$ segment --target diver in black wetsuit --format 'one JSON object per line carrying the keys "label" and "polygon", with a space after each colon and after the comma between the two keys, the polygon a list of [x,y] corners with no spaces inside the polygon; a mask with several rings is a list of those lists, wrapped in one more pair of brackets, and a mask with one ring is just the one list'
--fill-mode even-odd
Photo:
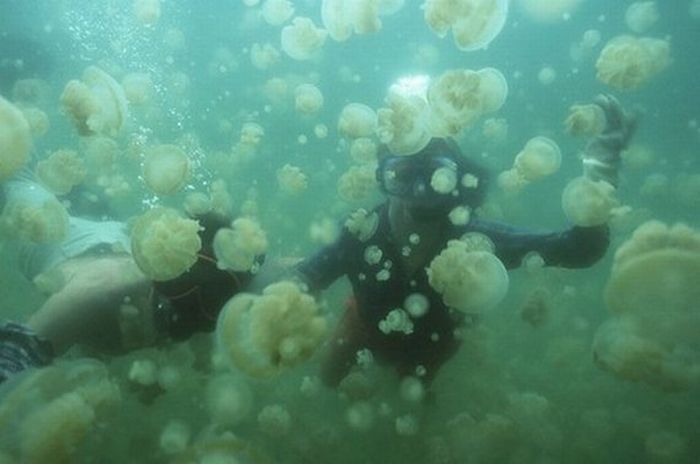
{"label": "diver in black wetsuit", "polygon": [[[573,227],[562,232],[538,233],[523,230],[473,217],[465,226],[454,226],[446,214],[458,205],[468,205],[473,211],[482,203],[488,182],[483,169],[463,156],[456,145],[443,139],[433,139],[423,150],[411,156],[380,156],[376,179],[389,199],[374,210],[379,216],[378,226],[371,237],[363,242],[344,228],[338,241],[295,266],[300,278],[314,291],[325,288],[343,275],[350,279],[353,294],[337,328],[321,370],[321,378],[328,386],[337,386],[355,363],[357,351],[367,347],[380,363],[392,365],[401,376],[422,374],[425,383],[430,383],[443,363],[455,354],[460,345],[459,329],[473,323],[469,316],[447,307],[439,295],[429,284],[425,268],[450,240],[471,232],[483,233],[494,243],[496,255],[508,269],[518,267],[525,255],[531,252],[539,253],[547,265],[574,268],[589,267],[604,255],[609,243],[607,226]],[[583,155],[584,175],[594,180],[604,180],[616,187],[621,152],[627,144],[635,128],[633,117],[625,113],[613,97],[599,96],[595,101],[606,113],[607,125],[603,133],[589,143]],[[428,312],[422,317],[413,319],[413,333],[393,332],[386,334],[380,330],[379,323],[393,309],[403,307],[406,297],[419,292],[428,299]],[[431,175],[440,167],[456,171],[457,179],[468,173],[480,180],[476,188],[459,187],[459,196],[439,194],[430,188]],[[374,245],[382,252],[381,260],[374,265],[365,261],[365,249]],[[383,269],[389,270],[382,280],[375,277]]]}

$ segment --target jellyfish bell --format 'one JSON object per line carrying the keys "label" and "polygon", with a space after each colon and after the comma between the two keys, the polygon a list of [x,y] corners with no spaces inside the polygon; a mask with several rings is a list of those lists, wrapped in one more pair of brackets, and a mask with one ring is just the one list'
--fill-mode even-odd
{"label": "jellyfish bell", "polygon": [[365,104],[357,103],[348,103],[341,111],[338,121],[338,131],[344,136],[350,138],[369,137],[375,133],[377,125],[377,115],[374,110]]}
{"label": "jellyfish bell", "polygon": [[287,21],[294,13],[294,5],[288,0],[266,0],[262,7],[262,16],[266,23],[275,26],[280,25]]}
{"label": "jellyfish bell", "polygon": [[21,169],[29,160],[30,152],[32,144],[29,124],[20,109],[0,95],[0,181],[8,178]]}
{"label": "jellyfish bell", "polygon": [[540,135],[529,140],[523,149],[515,158],[514,167],[517,171],[526,181],[531,182],[553,174],[558,171],[561,164],[561,152],[556,142]]}
{"label": "jellyfish bell", "polygon": [[179,146],[164,144],[149,147],[146,152],[146,157],[143,166],[143,173],[145,182],[149,189],[158,195],[170,195],[176,193],[183,188],[188,181],[190,176],[190,161],[187,155]]}
{"label": "jellyfish bell", "polygon": [[462,0],[458,2],[446,0],[426,0],[423,6],[425,20],[429,27],[440,37],[444,37],[451,28],[455,43],[462,51],[472,51],[486,48],[502,30],[508,14],[508,0]]}
{"label": "jellyfish bell", "polygon": [[166,208],[154,208],[136,219],[131,230],[131,244],[132,254],[137,265],[145,275],[156,281],[164,281],[176,278],[189,269],[197,260],[202,243],[198,233],[200,229],[198,222],[190,219],[183,218],[177,211]]}
{"label": "jellyfish bell", "polygon": [[615,196],[615,188],[610,184],[604,181],[594,181],[586,177],[581,176],[568,183],[562,194],[562,205],[564,212],[567,217],[573,224],[584,227],[589,227],[604,224],[609,220],[613,209],[618,206],[618,202]]}
{"label": "jellyfish bell", "polygon": [[323,95],[317,87],[311,84],[302,84],[297,86],[294,92],[295,94],[295,107],[297,111],[303,114],[313,114],[318,112],[322,108],[324,100]]}
{"label": "jellyfish bell", "polygon": [[387,106],[379,109],[377,113],[378,120],[377,135],[380,141],[385,144],[390,152],[395,155],[410,155],[418,152],[428,145],[433,133],[430,108],[424,97],[414,96],[403,97],[396,93],[390,93],[385,102]]}
{"label": "jellyfish bell", "polygon": [[487,251],[470,250],[469,244],[461,240],[450,240],[444,250],[431,261],[427,271],[430,285],[440,294],[445,305],[466,313],[479,313],[493,308],[504,298],[508,288],[509,280],[507,272],[502,262],[493,254]]}
{"label": "jellyfish bell", "polygon": [[644,33],[654,26],[659,19],[659,14],[656,2],[652,1],[642,1],[630,4],[625,13],[625,23],[630,30],[638,34]]}
{"label": "jellyfish bell", "polygon": [[637,37],[626,35],[620,35],[610,40],[603,48],[596,63],[597,75],[598,80],[613,88],[620,90],[635,90],[641,87],[651,79],[665,69],[670,64],[670,43],[666,40],[644,37]]}
{"label": "jellyfish bell", "polygon": [[325,42],[328,32],[323,29],[317,28],[311,19],[306,17],[297,17],[293,19],[292,24],[284,27],[281,32],[281,43],[283,51],[294,60],[308,60],[314,57],[317,52],[321,49]]}
{"label": "jellyfish bell", "polygon": [[441,136],[454,135],[477,120],[483,110],[479,87],[481,79],[475,71],[464,69],[457,69],[445,72],[431,82],[427,95],[430,108],[434,135]]}
{"label": "jellyfish bell", "polygon": [[95,66],[90,66],[85,69],[80,80],[72,80],[67,83],[60,98],[64,110],[80,135],[88,136],[97,134],[115,136],[121,131],[125,124],[128,116],[128,110],[127,99],[123,89],[111,76],[101,69]]}
{"label": "jellyfish bell", "polygon": [[480,89],[482,104],[482,111],[486,113],[494,112],[501,108],[505,102],[508,95],[508,84],[504,75],[497,69],[488,67],[477,71],[480,80]]}
{"label": "jellyfish bell", "polygon": [[351,21],[350,8],[350,2],[343,0],[323,0],[321,7],[321,13],[322,23],[328,32],[328,35],[334,40],[340,42],[345,41],[350,38],[353,32],[353,26]]}

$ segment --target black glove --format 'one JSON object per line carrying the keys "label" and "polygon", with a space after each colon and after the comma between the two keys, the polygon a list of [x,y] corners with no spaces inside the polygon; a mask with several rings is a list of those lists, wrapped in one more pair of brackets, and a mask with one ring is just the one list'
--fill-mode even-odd
{"label": "black glove", "polygon": [[594,181],[604,180],[617,188],[618,174],[621,163],[621,153],[628,145],[637,127],[637,115],[624,110],[618,100],[611,95],[598,95],[593,102],[602,109],[606,119],[606,125],[601,133],[588,143],[583,154],[584,175]]}

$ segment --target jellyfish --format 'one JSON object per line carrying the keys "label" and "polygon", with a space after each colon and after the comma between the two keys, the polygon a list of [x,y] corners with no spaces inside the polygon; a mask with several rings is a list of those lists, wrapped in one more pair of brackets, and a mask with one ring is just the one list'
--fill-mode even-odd
{"label": "jellyfish", "polygon": [[358,103],[349,103],[342,109],[338,119],[338,132],[345,137],[351,138],[368,137],[374,135],[377,127],[377,114],[369,106]]}
{"label": "jellyfish", "polygon": [[131,244],[132,254],[139,269],[147,276],[159,282],[176,278],[190,268],[197,260],[202,244],[198,233],[200,229],[198,222],[190,219],[183,218],[175,210],[160,207],[152,209],[136,219],[131,230]]}
{"label": "jellyfish", "polygon": [[294,5],[288,0],[266,0],[262,7],[262,15],[264,20],[269,24],[275,26],[281,25],[289,19],[294,13]]}
{"label": "jellyfish", "polygon": [[650,38],[639,38],[626,35],[622,35],[611,39],[602,50],[596,64],[598,79],[613,88],[620,90],[635,90],[639,88],[667,67],[670,62],[670,44],[665,40]]}
{"label": "jellyfish", "polygon": [[226,303],[219,316],[216,332],[217,340],[217,350],[232,366],[253,377],[262,378],[274,376],[286,368],[297,366],[306,360],[313,354],[324,339],[327,331],[327,321],[320,313],[318,305],[313,297],[303,292],[296,284],[289,281],[281,281],[266,287],[260,295],[245,293],[238,294]]}
{"label": "jellyfish", "polygon": [[266,234],[257,221],[250,218],[239,218],[232,222],[231,228],[222,228],[215,233],[213,244],[214,253],[217,259],[217,266],[222,269],[228,269],[236,271],[255,271],[258,265],[260,257],[265,254],[268,244]]}
{"label": "jellyfish", "polygon": [[561,163],[561,152],[556,142],[546,137],[541,136],[537,136],[528,141],[522,151],[517,154],[514,162],[513,167],[526,182],[532,182],[551,175],[555,173],[559,170]]}
{"label": "jellyfish", "polygon": [[80,135],[86,136],[98,134],[113,136],[117,135],[125,125],[128,116],[127,107],[127,100],[122,87],[108,74],[96,66],[90,66],[83,71],[82,80],[72,80],[67,83],[60,98],[64,110]]}
{"label": "jellyfish", "polygon": [[640,34],[647,32],[659,19],[659,14],[656,2],[652,1],[642,1],[630,4],[625,13],[625,22],[628,28],[635,33]]}
{"label": "jellyfish", "polygon": [[31,148],[31,140],[30,127],[26,119],[20,110],[14,105],[0,95],[0,148],[0,182],[10,177],[24,166],[28,162]]}
{"label": "jellyfish", "polygon": [[304,17],[297,17],[292,20],[292,25],[285,26],[282,30],[281,35],[282,50],[295,60],[307,60],[312,58],[325,42],[328,33],[324,30],[316,27],[311,19]]}
{"label": "jellyfish", "polygon": [[479,313],[493,308],[504,298],[508,288],[508,274],[502,262],[491,252],[471,250],[466,242],[461,240],[450,240],[445,248],[431,262],[427,270],[430,286],[440,294],[445,305],[466,313]]}
{"label": "jellyfish", "polygon": [[426,0],[424,4],[424,15],[427,25],[440,37],[444,37],[451,28],[455,43],[462,51],[470,51],[482,49],[488,46],[501,31],[505,23],[508,11],[508,0]]}
{"label": "jellyfish", "polygon": [[322,108],[324,100],[323,95],[317,87],[311,84],[300,84],[295,90],[295,107],[297,111],[303,114],[313,114],[318,112]]}
{"label": "jellyfish", "polygon": [[190,160],[186,153],[179,147],[175,145],[162,144],[148,147],[143,165],[143,173],[145,182],[150,190],[159,195],[170,195],[178,192],[188,182],[190,174]]}
{"label": "jellyfish", "polygon": [[610,184],[602,180],[595,181],[583,176],[574,179],[567,184],[562,194],[562,206],[565,214],[569,221],[576,225],[587,227],[599,225],[606,223],[610,218],[613,209],[618,206],[618,202],[615,196],[615,188]]}

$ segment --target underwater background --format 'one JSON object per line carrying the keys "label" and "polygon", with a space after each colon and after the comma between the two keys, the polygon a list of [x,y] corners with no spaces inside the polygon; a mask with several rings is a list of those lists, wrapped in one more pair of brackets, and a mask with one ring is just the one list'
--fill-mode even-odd
{"label": "underwater background", "polygon": [[[252,211],[268,235],[268,256],[304,257],[328,242],[347,214],[360,207],[371,208],[383,199],[375,186],[350,197],[339,195],[338,179],[356,164],[337,126],[341,109],[352,101],[380,109],[390,85],[401,76],[416,74],[438,75],[450,69],[492,67],[501,71],[509,83],[506,104],[456,135],[459,144],[494,174],[483,216],[531,229],[560,230],[569,226],[561,206],[561,191],[582,170],[578,155],[586,142],[565,132],[564,122],[572,105],[589,102],[599,93],[611,93],[643,115],[622,169],[618,200],[631,209],[611,220],[612,244],[605,258],[587,270],[524,267],[511,272],[507,298],[482,318],[458,354],[444,366],[431,388],[431,401],[414,401],[405,384],[385,372],[376,372],[339,392],[319,385],[317,358],[264,381],[210,361],[214,335],[200,334],[189,341],[110,357],[76,348],[37,380],[42,394],[4,389],[0,402],[0,462],[17,462],[17,443],[57,450],[52,462],[361,463],[696,463],[700,454],[700,387],[696,381],[674,390],[621,378],[596,366],[591,349],[595,332],[610,316],[603,298],[615,251],[640,224],[652,219],[700,228],[700,59],[700,6],[697,1],[658,0],[658,20],[642,35],[670,40],[671,62],[641,88],[621,92],[597,80],[595,62],[608,39],[630,33],[624,20],[630,1],[578,0],[545,2],[555,13],[546,18],[532,16],[532,0],[512,1],[503,30],[486,49],[462,52],[449,35],[441,39],[428,28],[419,1],[408,0],[397,12],[382,17],[381,30],[339,42],[329,39],[310,60],[294,60],[280,49],[280,30],[292,20],[272,26],[261,17],[261,5],[248,6],[239,0],[161,0],[159,17],[152,21],[139,20],[133,0],[0,0],[0,95],[10,100],[17,79],[41,79],[41,91],[33,103],[48,116],[49,130],[33,139],[33,160],[41,160],[57,149],[76,150],[90,168],[108,150],[114,151],[109,173],[88,174],[85,188],[101,198],[101,215],[126,221],[159,204],[180,209],[187,193],[207,190],[215,181],[224,180],[233,211]],[[110,140],[90,141],[78,135],[58,103],[64,85],[92,64],[98,66],[120,82],[130,73],[148,74],[151,87],[143,102],[130,105],[126,128]],[[156,142],[179,145],[195,164],[189,184],[178,194],[160,197],[149,191],[142,177],[143,145]],[[497,174],[510,168],[526,141],[541,134],[556,141],[563,155],[559,172],[512,193],[498,187]],[[0,319],[25,320],[47,298],[11,264],[12,252],[0,241]],[[53,432],[27,437],[23,423],[59,397],[91,384],[96,406],[90,418],[78,418],[71,406],[35,423]],[[323,94],[323,107],[313,115],[295,112],[295,87],[313,83]],[[343,279],[321,295],[321,306],[334,325],[351,289]],[[270,43],[280,54],[266,70],[251,64],[251,46]],[[289,163],[306,175],[306,188],[286,188],[278,182],[278,170]],[[159,381],[144,387],[128,375],[138,362],[155,364]],[[293,0],[294,16],[310,17],[321,28],[320,0]],[[241,149],[241,129],[250,122],[265,130],[254,149]],[[488,118],[503,119],[508,131],[495,137],[483,127]],[[601,40],[589,50],[579,50],[583,35],[598,30]],[[537,320],[528,319],[527,306],[537,305]]]}

